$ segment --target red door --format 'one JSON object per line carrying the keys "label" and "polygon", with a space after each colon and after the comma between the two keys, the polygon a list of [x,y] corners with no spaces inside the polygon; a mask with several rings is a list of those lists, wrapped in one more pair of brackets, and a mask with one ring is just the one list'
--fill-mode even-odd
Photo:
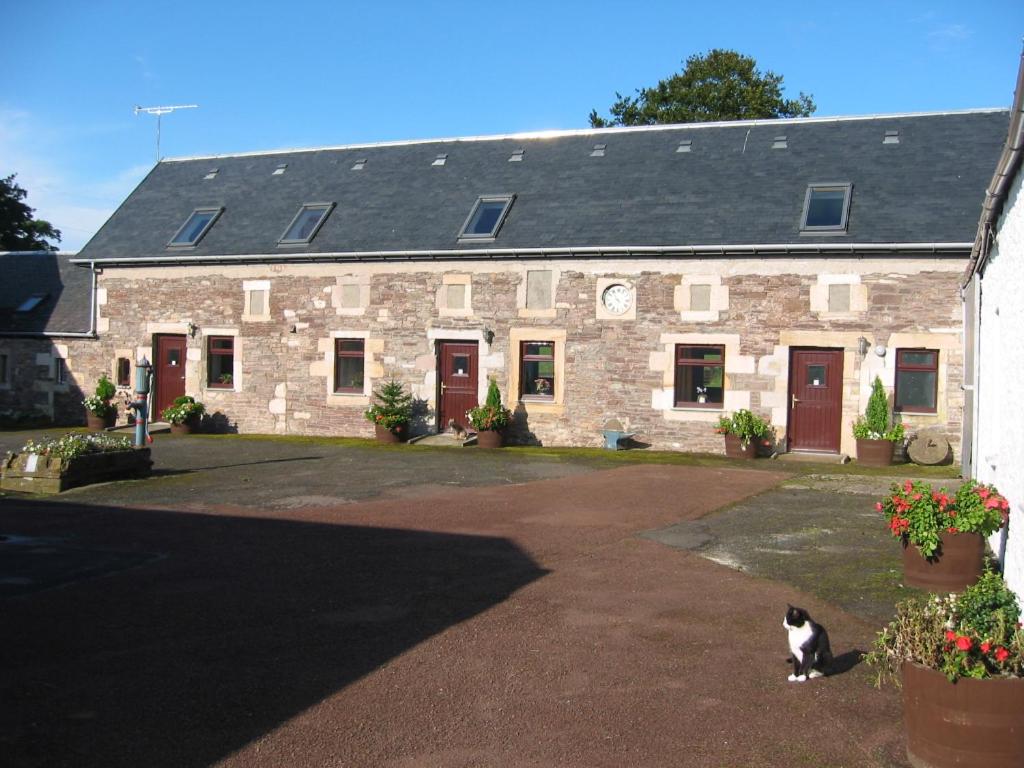
{"label": "red door", "polygon": [[789,389],[790,403],[788,425],[789,450],[805,451],[839,452],[841,436],[843,369],[843,350],[839,349],[791,349]]}
{"label": "red door", "polygon": [[154,341],[154,387],[152,420],[160,420],[160,415],[164,409],[170,407],[175,399],[185,394],[185,380],[186,340],[184,335],[156,335]]}
{"label": "red door", "polygon": [[439,389],[439,431],[447,431],[452,423],[465,429],[469,426],[465,415],[468,410],[478,405],[478,345],[474,342],[452,342],[440,341],[438,345],[438,366],[440,382]]}

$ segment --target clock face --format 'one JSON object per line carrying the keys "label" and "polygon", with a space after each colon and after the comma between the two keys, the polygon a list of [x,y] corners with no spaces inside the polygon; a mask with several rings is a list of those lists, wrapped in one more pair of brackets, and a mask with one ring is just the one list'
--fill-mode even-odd
{"label": "clock face", "polygon": [[602,294],[602,302],[607,311],[616,315],[621,315],[627,312],[631,308],[633,300],[632,292],[630,288],[622,284],[614,284],[607,287]]}

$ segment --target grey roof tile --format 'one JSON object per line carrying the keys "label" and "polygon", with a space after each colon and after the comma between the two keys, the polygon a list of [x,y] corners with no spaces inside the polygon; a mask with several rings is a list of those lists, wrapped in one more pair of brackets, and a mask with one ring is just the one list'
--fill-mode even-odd
{"label": "grey roof tile", "polygon": [[[6,332],[29,333],[83,333],[90,331],[91,289],[91,277],[89,269],[69,263],[74,254],[39,251],[26,252],[0,252],[0,321],[0,337]],[[20,313],[15,311],[26,299],[36,294],[45,295],[45,299],[30,312]]]}

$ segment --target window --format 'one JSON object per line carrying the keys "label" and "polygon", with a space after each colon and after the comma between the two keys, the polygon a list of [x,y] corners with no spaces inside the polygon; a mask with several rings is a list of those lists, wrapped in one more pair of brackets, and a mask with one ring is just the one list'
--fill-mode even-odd
{"label": "window", "polygon": [[302,206],[280,239],[279,244],[296,244],[307,243],[311,241],[334,207],[335,203],[313,203]]}
{"label": "window", "polygon": [[502,224],[514,199],[514,195],[480,197],[475,204],[460,233],[460,239],[473,239],[494,238]]}
{"label": "window", "polygon": [[67,367],[65,359],[59,357],[54,359],[54,376],[56,384],[63,384],[67,383]]}
{"label": "window", "polygon": [[523,341],[521,345],[521,368],[520,385],[522,397],[538,400],[554,400],[555,381],[554,341]]}
{"label": "window", "polygon": [[270,312],[269,295],[271,287],[271,280],[244,280],[242,287],[244,294],[244,301],[242,321],[258,322],[270,320]]}
{"label": "window", "polygon": [[48,294],[43,293],[39,294],[34,294],[28,298],[14,310],[19,313],[26,313],[35,309],[43,300],[47,298]]}
{"label": "window", "polygon": [[832,185],[809,185],[806,194],[801,225],[803,231],[846,231],[852,184],[834,184]]}
{"label": "window", "polygon": [[365,342],[361,339],[352,339],[336,338],[335,343],[335,358],[334,391],[338,393],[355,393],[362,394],[364,390],[364,352]]}
{"label": "window", "polygon": [[838,313],[849,312],[851,307],[851,288],[850,284],[845,284],[833,283],[828,285],[828,311]]}
{"label": "window", "polygon": [[897,353],[896,364],[895,411],[906,411],[932,413],[936,413],[938,369],[938,351],[922,349],[899,349]]}
{"label": "window", "polygon": [[711,310],[711,284],[690,284],[690,311],[699,311],[706,312]]}
{"label": "window", "polygon": [[207,340],[207,388],[234,389],[234,338],[229,336],[209,336]]}
{"label": "window", "polygon": [[205,208],[195,210],[178,231],[169,243],[169,247],[188,247],[195,246],[207,232],[222,212],[224,208]]}
{"label": "window", "polygon": [[552,308],[552,292],[553,272],[549,270],[528,270],[527,274],[526,297],[526,309],[546,310]]}
{"label": "window", "polygon": [[702,346],[679,344],[676,348],[675,373],[675,407],[721,407],[724,399],[724,346]]}
{"label": "window", "polygon": [[0,354],[0,385],[6,385],[10,383],[9,359],[7,354]]}
{"label": "window", "polygon": [[116,385],[122,387],[131,387],[131,364],[129,358],[117,358],[116,367]]}
{"label": "window", "polygon": [[254,316],[262,316],[267,314],[267,290],[253,290],[248,292],[250,314]]}

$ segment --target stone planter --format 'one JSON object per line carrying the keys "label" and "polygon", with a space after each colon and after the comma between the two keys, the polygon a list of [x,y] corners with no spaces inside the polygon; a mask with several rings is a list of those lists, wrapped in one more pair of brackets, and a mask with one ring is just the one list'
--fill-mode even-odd
{"label": "stone planter", "polygon": [[893,464],[894,444],[891,440],[856,439],[857,453],[857,461],[860,465],[879,467],[889,466]]}
{"label": "stone planter", "polygon": [[391,429],[375,424],[375,437],[378,442],[387,443],[401,443],[406,441],[408,434],[408,423],[397,426]]}
{"label": "stone planter", "polygon": [[492,449],[501,448],[503,444],[503,430],[482,430],[477,433],[477,447],[481,448]]}
{"label": "stone planter", "polygon": [[112,411],[104,416],[98,416],[92,412],[87,410],[86,417],[87,428],[91,431],[98,432],[114,426],[116,422],[117,414],[116,410]]}
{"label": "stone planter", "polygon": [[752,440],[744,446],[739,436],[729,434],[724,435],[726,456],[730,458],[751,460],[756,458],[757,448],[757,439]]}
{"label": "stone planter", "polygon": [[978,581],[983,569],[984,539],[979,533],[951,533],[945,532],[940,535],[940,548],[932,559],[925,559],[915,546],[904,541],[903,549],[904,584],[937,593],[959,592]]}
{"label": "stone planter", "polygon": [[28,454],[7,454],[3,462],[0,489],[34,493],[58,493],[73,487],[122,478],[147,476],[150,472],[152,464],[149,447],[124,451],[88,454],[68,459]]}
{"label": "stone planter", "polygon": [[903,703],[908,759],[913,768],[1009,768],[1021,765],[1024,751],[1024,679],[1007,678],[979,679],[962,678],[951,684],[942,673],[908,662],[902,668]]}

